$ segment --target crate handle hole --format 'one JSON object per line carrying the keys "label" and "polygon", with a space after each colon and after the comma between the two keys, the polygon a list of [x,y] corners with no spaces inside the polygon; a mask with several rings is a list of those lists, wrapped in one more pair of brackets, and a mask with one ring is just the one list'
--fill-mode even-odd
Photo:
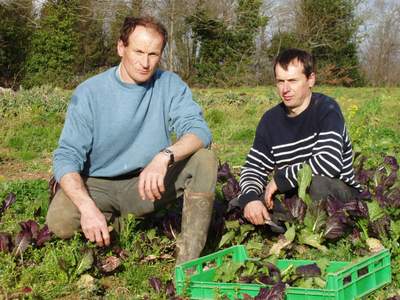
{"label": "crate handle hole", "polygon": [[185,270],[186,275],[190,276],[193,275],[197,274],[197,270],[195,266],[190,268],[189,268]]}
{"label": "crate handle hole", "polygon": [[343,285],[345,285],[351,282],[352,280],[351,279],[351,275],[349,275],[343,278]]}
{"label": "crate handle hole", "polygon": [[380,261],[375,262],[374,266],[376,267],[380,267],[383,266],[383,259],[378,260]]}
{"label": "crate handle hole", "polygon": [[213,261],[206,262],[203,266],[203,271],[206,271],[217,267],[217,262],[213,260]]}
{"label": "crate handle hole", "polygon": [[366,274],[368,274],[369,270],[368,272],[368,266],[366,266],[362,268],[357,271],[358,277],[360,277]]}

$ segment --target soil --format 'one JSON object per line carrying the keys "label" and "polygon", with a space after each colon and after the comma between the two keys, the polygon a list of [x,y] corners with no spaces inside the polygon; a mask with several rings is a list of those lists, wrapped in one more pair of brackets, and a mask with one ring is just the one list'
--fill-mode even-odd
{"label": "soil", "polygon": [[50,159],[42,159],[37,162],[41,167],[37,169],[28,166],[28,163],[19,161],[12,160],[0,161],[0,181],[26,180],[30,180],[41,179],[48,180],[51,176],[51,163]]}

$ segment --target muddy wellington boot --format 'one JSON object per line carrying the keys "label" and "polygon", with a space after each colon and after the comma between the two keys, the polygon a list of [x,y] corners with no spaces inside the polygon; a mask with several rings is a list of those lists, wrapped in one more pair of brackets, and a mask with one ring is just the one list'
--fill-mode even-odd
{"label": "muddy wellington boot", "polygon": [[212,214],[215,194],[213,193],[198,193],[185,191],[184,196],[184,200],[182,214],[181,232],[177,239],[176,247],[177,255],[176,265],[180,264],[186,261],[198,258],[206,242],[207,236]]}

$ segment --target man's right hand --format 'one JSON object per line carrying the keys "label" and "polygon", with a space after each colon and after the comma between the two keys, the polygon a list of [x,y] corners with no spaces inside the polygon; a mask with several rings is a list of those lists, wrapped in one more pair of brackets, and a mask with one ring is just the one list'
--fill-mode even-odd
{"label": "man's right hand", "polygon": [[60,184],[67,196],[77,207],[81,214],[81,228],[87,239],[95,243],[99,246],[110,245],[110,237],[105,216],[103,214],[98,208],[95,203],[90,197],[82,178],[78,172],[72,172],[64,175],[61,179]]}
{"label": "man's right hand", "polygon": [[260,225],[264,224],[266,220],[270,220],[270,217],[266,207],[265,206],[262,201],[257,200],[249,202],[245,207],[244,210],[244,215],[246,219],[250,222],[255,225]]}
{"label": "man's right hand", "polygon": [[108,246],[110,243],[110,237],[105,216],[97,207],[94,203],[90,203],[84,207],[81,207],[81,227],[84,234],[86,238],[92,242],[96,242],[97,246],[104,246],[104,245]]}

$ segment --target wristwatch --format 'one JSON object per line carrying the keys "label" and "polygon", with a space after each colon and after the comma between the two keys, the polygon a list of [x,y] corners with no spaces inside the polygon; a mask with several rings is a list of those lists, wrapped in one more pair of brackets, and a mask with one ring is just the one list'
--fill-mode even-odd
{"label": "wristwatch", "polygon": [[167,148],[165,148],[160,152],[168,156],[169,158],[168,167],[172,166],[174,164],[175,160],[173,152],[169,149]]}

